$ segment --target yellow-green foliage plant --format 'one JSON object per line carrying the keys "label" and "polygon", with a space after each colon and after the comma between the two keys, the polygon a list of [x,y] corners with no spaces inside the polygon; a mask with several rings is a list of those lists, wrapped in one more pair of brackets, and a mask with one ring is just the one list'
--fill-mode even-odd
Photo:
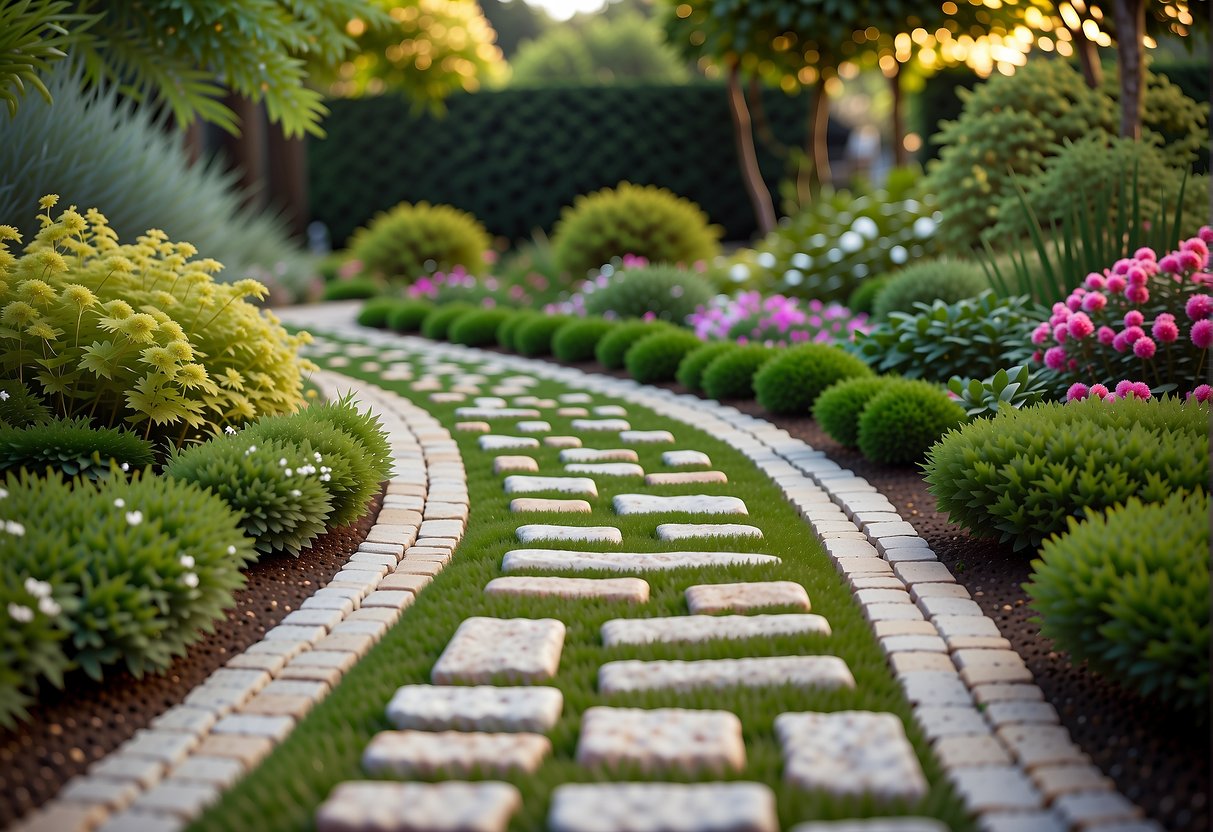
{"label": "yellow-green foliage plant", "polygon": [[303,401],[301,372],[312,365],[297,352],[310,336],[288,333],[273,315],[248,300],[265,298],[266,287],[251,279],[223,285],[213,277],[223,266],[213,259],[201,258],[190,243],[169,241],[161,231],[150,230],[131,244],[121,244],[103,215],[93,208],[82,214],[73,206],[52,217],[56,196],[41,199],[40,229],[18,257],[7,246],[22,239],[11,226],[0,225],[0,375],[19,379],[60,418],[87,417],[97,426],[126,426],[147,438],[179,445],[188,439],[215,434],[228,424],[294,411]]}
{"label": "yellow-green foliage plant", "polygon": [[471,214],[449,205],[420,202],[415,204],[401,203],[389,210],[376,215],[368,225],[355,231],[350,243],[350,258],[360,263],[363,274],[376,278],[412,284],[419,277],[460,267],[473,274],[481,274],[485,266],[484,256],[491,244],[490,236],[482,224]]}

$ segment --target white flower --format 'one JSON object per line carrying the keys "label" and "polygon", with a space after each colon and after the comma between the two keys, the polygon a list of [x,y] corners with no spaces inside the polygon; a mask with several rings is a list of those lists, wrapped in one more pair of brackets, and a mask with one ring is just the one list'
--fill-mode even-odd
{"label": "white flower", "polygon": [[235,435],[237,431],[233,427],[229,425],[224,427],[224,433],[227,435]]}
{"label": "white flower", "polygon": [[321,462],[322,461],[322,457],[319,451],[314,453],[314,458],[317,463]]}
{"label": "white flower", "polygon": [[280,458],[279,463],[280,467],[284,467],[288,465],[288,462],[286,458]]}
{"label": "white flower", "polygon": [[123,472],[129,472],[130,468],[129,463],[123,462],[120,467]]}
{"label": "white flower", "polygon": [[48,582],[40,581],[31,577],[25,580],[24,587],[28,593],[37,598],[46,598],[50,596],[52,588]]}
{"label": "white flower", "polygon": [[189,555],[182,554],[179,560],[180,564],[189,570],[195,566],[195,558]]}
{"label": "white flower", "polygon": [[6,401],[10,398],[10,394],[6,391],[0,390],[0,401]]}
{"label": "white flower", "polygon": [[4,523],[4,528],[5,532],[11,535],[19,537],[25,534],[25,526],[17,521],[7,520]]}
{"label": "white flower", "polygon": [[182,580],[184,585],[190,588],[196,588],[199,583],[198,575],[192,572],[190,572],[183,575]]}
{"label": "white flower", "polygon": [[234,556],[237,552],[237,548],[233,545],[229,545],[227,548],[227,555]]}
{"label": "white flower", "polygon": [[5,488],[0,488],[0,499],[3,499],[9,497],[9,492]]}
{"label": "white flower", "polygon": [[297,498],[302,496],[302,492],[297,489],[295,489],[291,491],[291,496]]}
{"label": "white flower", "polygon": [[123,508],[126,504],[124,498],[116,498],[113,502],[114,507]]}
{"label": "white flower", "polygon": [[53,598],[47,597],[39,599],[38,606],[38,610],[45,615],[53,617],[59,615],[62,611],[60,606],[55,602]]}
{"label": "white flower", "polygon": [[34,618],[34,613],[30,608],[14,603],[9,603],[7,609],[10,618],[20,623],[25,623],[30,621]]}
{"label": "white flower", "polygon": [[143,521],[143,515],[141,511],[135,510],[137,511],[126,512],[125,517],[128,524],[132,526],[139,526]]}

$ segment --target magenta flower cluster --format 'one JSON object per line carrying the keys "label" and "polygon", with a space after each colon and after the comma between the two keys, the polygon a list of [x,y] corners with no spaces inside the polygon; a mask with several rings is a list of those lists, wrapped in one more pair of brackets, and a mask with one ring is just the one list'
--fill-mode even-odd
{"label": "magenta flower cluster", "polygon": [[846,306],[836,303],[825,304],[816,298],[805,303],[798,299],[775,295],[765,297],[756,291],[742,293],[718,305],[699,309],[688,321],[702,340],[734,340],[739,343],[757,343],[771,346],[816,342],[848,342],[854,333],[866,333],[869,328],[866,314],[853,314]]}
{"label": "magenta flower cluster", "polygon": [[1066,398],[1076,400],[1093,396],[1103,399],[1133,397],[1150,398],[1154,392],[1180,390],[1203,402],[1210,397],[1209,385],[1199,384],[1213,336],[1213,276],[1209,272],[1213,228],[1206,226],[1194,237],[1182,242],[1178,250],[1159,257],[1151,248],[1142,248],[1100,273],[1094,272],[1062,302],[1054,304],[1050,318],[1037,325],[1030,339],[1038,348],[1033,358],[1045,365],[1045,371],[1072,382]]}
{"label": "magenta flower cluster", "polygon": [[[596,275],[582,282],[567,299],[545,306],[544,311],[553,314],[563,314],[583,317],[587,316],[586,298],[609,285],[614,277],[629,269],[647,266],[649,262],[646,257],[630,254],[624,254],[618,267],[612,264],[604,265]],[[614,313],[608,312],[602,316],[608,319],[615,318]],[[655,315],[651,313],[643,317],[647,320],[655,319]],[[702,271],[703,264],[696,263],[697,270]]]}
{"label": "magenta flower cluster", "polygon": [[[458,300],[477,304],[485,308],[493,308],[500,304],[511,306],[523,306],[529,303],[530,298],[526,288],[520,284],[505,285],[495,276],[478,277],[468,272],[461,266],[456,266],[448,272],[440,272],[420,277],[405,290],[408,298],[432,300],[442,302]],[[540,289],[546,288],[546,280],[537,275],[544,284],[538,285],[528,277],[528,282]]]}

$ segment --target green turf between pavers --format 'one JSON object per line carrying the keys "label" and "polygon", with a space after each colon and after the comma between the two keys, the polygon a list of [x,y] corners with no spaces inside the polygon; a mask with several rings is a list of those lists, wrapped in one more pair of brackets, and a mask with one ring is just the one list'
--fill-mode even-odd
{"label": "green turf between pavers", "polygon": [[[449,565],[362,660],[269,757],[190,827],[194,831],[269,832],[312,829],[315,809],[340,781],[368,778],[359,765],[362,752],[375,733],[392,728],[385,715],[386,704],[400,685],[430,683],[429,671],[462,620],[471,616],[558,618],[568,626],[557,677],[548,683],[564,691],[563,716],[549,734],[554,751],[536,774],[505,777],[522,791],[523,806],[510,823],[512,832],[545,830],[551,790],[560,783],[641,779],[677,781],[753,780],[774,788],[783,829],[805,820],[909,814],[937,817],[958,832],[975,828],[910,714],[910,709],[852,595],[804,521],[773,482],[742,454],[704,432],[626,401],[632,428],[671,430],[676,443],[634,447],[646,472],[673,470],[660,463],[663,450],[690,449],[707,452],[714,468],[728,473],[728,484],[646,487],[640,478],[595,477],[599,491],[590,514],[514,514],[492,463],[497,453],[479,450],[477,433],[453,431],[455,404],[434,404],[427,394],[411,394],[408,382],[381,382],[355,358],[339,372],[372,380],[411,399],[440,419],[458,441],[468,476],[471,511],[467,531]],[[902,718],[932,788],[922,801],[890,803],[804,791],[786,784],[772,720],[785,711],[832,711],[850,709],[888,711]],[[743,723],[747,760],[746,769],[723,779],[709,774],[645,776],[625,768],[600,771],[583,769],[574,759],[580,716],[587,707],[600,705],[718,709],[735,712]],[[684,590],[695,583],[792,580],[807,587],[813,611],[828,618],[833,634],[719,641],[698,644],[603,647],[598,632],[611,618],[687,615]],[[688,550],[760,552],[781,557],[781,565],[720,567],[641,573],[652,589],[648,604],[570,599],[486,596],[482,588],[501,572],[502,555],[511,548],[547,548],[649,552]],[[857,681],[855,690],[807,691],[791,687],[601,695],[595,690],[598,667],[617,659],[694,659],[827,653],[843,657]],[[621,493],[733,495],[745,500],[750,516],[666,514],[619,516],[611,509],[612,497]],[[623,545],[606,546],[583,543],[519,544],[514,529],[526,523],[617,526],[623,532]],[[706,539],[666,543],[654,537],[660,522],[745,522],[763,529],[764,539]],[[571,419],[544,412],[554,434],[578,435],[591,448],[623,447],[616,434],[571,431]],[[546,447],[498,452],[531,455],[539,462],[541,475],[561,475],[558,449]],[[542,380],[527,393],[549,399],[573,388]],[[515,434],[515,419],[493,420],[494,433]],[[621,402],[593,392],[588,407]],[[500,377],[521,374],[509,368],[482,386],[485,396]],[[578,572],[579,577],[617,577],[628,573]],[[474,373],[479,366],[451,359]],[[570,496],[551,493],[520,496]]]}

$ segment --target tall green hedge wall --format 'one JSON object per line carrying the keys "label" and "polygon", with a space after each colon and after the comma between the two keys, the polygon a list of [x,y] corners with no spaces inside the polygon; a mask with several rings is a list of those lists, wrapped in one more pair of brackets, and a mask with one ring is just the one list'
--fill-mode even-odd
{"label": "tall green hedge wall", "polygon": [[[663,186],[698,203],[725,232],[725,239],[745,240],[755,233],[754,217],[738,171],[725,87],[703,83],[683,86],[612,86],[492,91],[457,95],[448,100],[445,115],[419,112],[406,101],[393,96],[329,102],[331,113],[324,123],[328,138],[310,142],[308,154],[311,217],[328,225],[334,245],[341,245],[352,231],[378,211],[402,201],[448,203],[474,213],[492,233],[512,240],[526,237],[535,229],[549,230],[575,196],[625,181]],[[785,144],[802,145],[809,99],[769,91],[762,98],[772,133]],[[773,192],[784,173],[784,164],[760,143],[760,164]],[[846,129],[831,125],[832,155],[842,155]]]}

